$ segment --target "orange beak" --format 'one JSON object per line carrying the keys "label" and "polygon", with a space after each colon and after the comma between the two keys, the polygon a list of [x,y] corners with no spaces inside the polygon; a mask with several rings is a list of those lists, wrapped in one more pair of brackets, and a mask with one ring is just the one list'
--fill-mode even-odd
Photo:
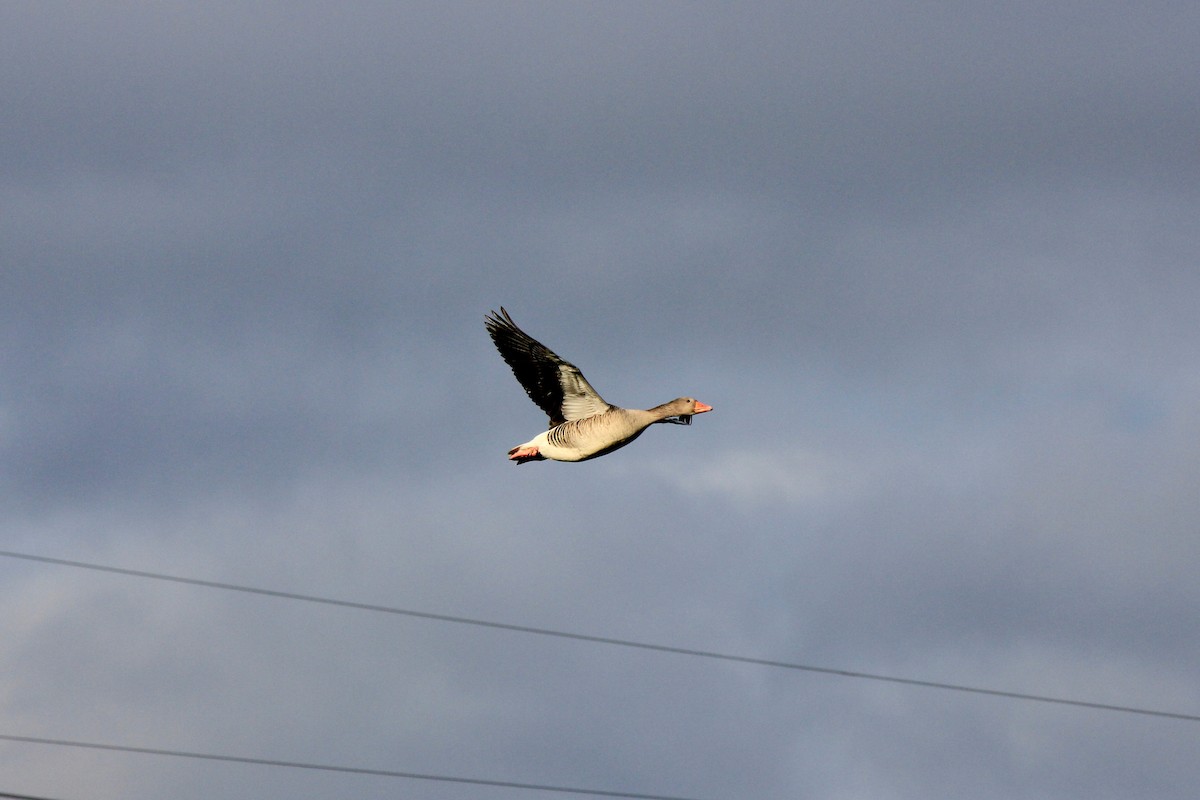
{"label": "orange beak", "polygon": [[695,401],[694,414],[697,414],[706,412],[711,411],[713,407],[699,401]]}

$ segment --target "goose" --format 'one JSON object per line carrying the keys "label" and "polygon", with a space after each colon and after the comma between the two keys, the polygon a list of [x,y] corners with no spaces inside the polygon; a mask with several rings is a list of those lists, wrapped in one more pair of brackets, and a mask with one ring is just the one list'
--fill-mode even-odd
{"label": "goose", "polygon": [[492,311],[485,318],[485,326],[496,347],[532,401],[549,416],[549,429],[508,451],[508,458],[518,464],[546,459],[570,462],[582,461],[602,456],[630,443],[651,425],[657,423],[690,424],[692,416],[712,410],[711,406],[689,397],[682,397],[647,410],[621,408],[606,403],[587,381],[579,369],[521,330],[502,306],[499,313]]}

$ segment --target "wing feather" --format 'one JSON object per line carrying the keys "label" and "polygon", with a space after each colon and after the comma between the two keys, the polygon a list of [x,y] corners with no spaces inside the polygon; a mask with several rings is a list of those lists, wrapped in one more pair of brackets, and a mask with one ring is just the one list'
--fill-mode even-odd
{"label": "wing feather", "polygon": [[499,313],[492,311],[485,319],[485,326],[496,347],[530,398],[548,415],[550,428],[568,421],[594,416],[611,408],[590,385],[579,369],[521,330],[502,306]]}

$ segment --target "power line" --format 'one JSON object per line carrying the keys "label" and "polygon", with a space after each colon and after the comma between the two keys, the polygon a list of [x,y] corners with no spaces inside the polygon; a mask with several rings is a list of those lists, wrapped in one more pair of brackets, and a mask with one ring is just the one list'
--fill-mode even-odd
{"label": "power line", "polygon": [[1094,702],[1021,692],[1009,691],[834,668],[607,637],[413,610],[185,577],[1,550],[0,556],[30,561],[183,584],[430,620],[551,637],[791,670],[973,694],[1196,722],[1200,722],[1200,715],[1165,711],[1129,706]]}
{"label": "power line", "polygon": [[[163,749],[4,734],[0,734],[0,740],[16,742],[184,758],[330,772],[380,777],[399,778],[551,792],[602,797],[629,798],[636,800],[697,800],[689,797],[616,791],[443,775],[302,762]],[[0,795],[0,797],[22,797],[19,795]],[[46,800],[42,798],[30,798],[27,800]]]}

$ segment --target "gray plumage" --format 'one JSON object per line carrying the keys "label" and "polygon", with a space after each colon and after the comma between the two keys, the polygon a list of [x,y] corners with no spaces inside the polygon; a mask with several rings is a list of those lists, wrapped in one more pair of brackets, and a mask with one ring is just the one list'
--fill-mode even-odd
{"label": "gray plumage", "polygon": [[712,408],[691,398],[679,398],[648,410],[626,409],[606,403],[588,382],[579,369],[521,330],[502,306],[499,313],[492,311],[485,319],[485,326],[496,347],[528,395],[549,417],[549,429],[528,442],[509,450],[509,458],[519,463],[535,460],[583,461],[611,452],[634,440],[652,424],[666,422],[689,425],[692,415],[708,411]]}

